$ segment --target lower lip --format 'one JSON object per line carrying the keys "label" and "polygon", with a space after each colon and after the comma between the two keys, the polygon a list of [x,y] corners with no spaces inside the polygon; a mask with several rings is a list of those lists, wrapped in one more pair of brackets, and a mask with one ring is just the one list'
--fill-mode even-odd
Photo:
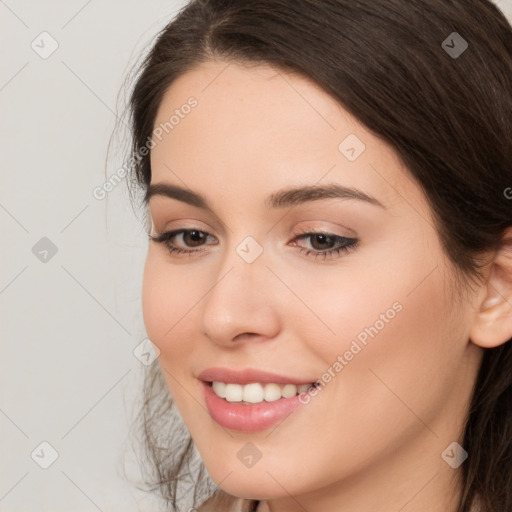
{"label": "lower lip", "polygon": [[205,398],[207,407],[212,418],[220,425],[225,428],[245,432],[252,432],[264,430],[273,426],[281,422],[294,411],[303,405],[299,400],[299,394],[291,398],[282,398],[278,400],[270,402],[263,402],[256,404],[245,404],[233,402],[229,402],[224,399],[217,396],[214,392],[211,385],[203,382],[205,393]]}

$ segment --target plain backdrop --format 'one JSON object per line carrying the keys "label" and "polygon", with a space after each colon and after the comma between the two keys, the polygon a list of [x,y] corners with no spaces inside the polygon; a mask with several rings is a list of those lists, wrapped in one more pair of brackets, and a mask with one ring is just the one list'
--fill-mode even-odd
{"label": "plain backdrop", "polygon": [[[124,181],[116,186],[105,199],[97,199],[92,192],[119,168],[123,155],[119,149],[106,164],[107,145],[114,130],[123,138],[123,123],[117,122],[123,97],[118,98],[127,73],[157,34],[186,0],[44,0],[0,0],[0,43],[2,64],[0,70],[0,163],[1,167],[0,218],[2,231],[0,285],[1,328],[0,383],[0,511],[5,512],[155,512],[158,503],[123,478],[123,464],[136,480],[137,470],[128,445],[128,427],[140,393],[142,369],[148,360],[140,298],[143,266],[147,242],[140,216],[134,215]],[[512,21],[512,0],[496,2]]]}

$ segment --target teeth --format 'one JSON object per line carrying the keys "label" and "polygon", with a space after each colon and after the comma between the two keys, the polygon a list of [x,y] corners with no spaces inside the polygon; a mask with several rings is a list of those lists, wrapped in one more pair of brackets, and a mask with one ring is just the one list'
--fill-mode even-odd
{"label": "teeth", "polygon": [[225,390],[226,386],[226,384],[222,382],[213,382],[212,385],[214,391],[217,395],[218,396],[222,398],[226,398]]}
{"label": "teeth", "polygon": [[293,384],[280,385],[272,383],[267,384],[253,383],[243,385],[231,383],[213,382],[212,387],[215,394],[221,398],[225,398],[229,402],[243,402],[255,404],[265,401],[269,402],[278,400],[282,398],[291,398],[308,390],[313,384],[310,385],[306,384],[297,386]]}
{"label": "teeth", "polygon": [[225,399],[229,402],[238,402],[242,401],[243,395],[243,389],[242,385],[229,383],[225,385]]}
{"label": "teeth", "polygon": [[[283,397],[286,398],[290,398],[296,395],[298,390],[297,386],[296,386],[292,384],[287,384],[282,388],[281,392]],[[306,387],[308,387],[307,384]]]}
{"label": "teeth", "polygon": [[282,391],[280,386],[276,384],[270,383],[271,384],[266,384],[264,390],[264,398],[267,402],[279,400],[283,395],[282,396]]}
{"label": "teeth", "polygon": [[259,403],[263,401],[265,393],[264,389],[262,385],[258,383],[254,383],[243,386],[243,400],[250,403]]}

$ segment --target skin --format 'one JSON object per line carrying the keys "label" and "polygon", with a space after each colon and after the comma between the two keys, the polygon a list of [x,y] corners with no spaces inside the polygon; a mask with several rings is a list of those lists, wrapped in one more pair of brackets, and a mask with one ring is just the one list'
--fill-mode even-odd
{"label": "skin", "polygon": [[[464,419],[484,347],[497,345],[512,336],[512,322],[488,336],[488,325],[496,325],[496,303],[484,282],[460,297],[456,294],[454,269],[442,249],[425,196],[409,175],[394,150],[371,133],[320,88],[304,78],[268,66],[216,61],[202,64],[178,78],[168,90],[159,108],[155,126],[163,123],[193,95],[199,104],[151,149],[152,183],[178,184],[205,196],[213,213],[164,196],[153,196],[149,202],[153,236],[172,229],[198,229],[212,235],[198,246],[189,237],[178,235],[172,241],[180,248],[204,251],[191,254],[170,254],[164,244],[150,241],[143,282],[143,315],[148,335],[160,351],[159,360],[171,393],[212,479],[232,496],[262,500],[258,511],[445,512],[456,511],[460,469],[452,469],[440,455],[455,440],[461,444]],[[309,403],[287,417],[278,427],[261,432],[247,433],[224,430],[208,415],[198,374],[209,367],[254,368],[315,382],[350,348],[352,341],[398,301],[402,309]],[[355,199],[334,198],[311,201],[291,208],[269,209],[264,204],[269,195],[287,186],[328,183],[354,187],[379,200],[383,207]],[[314,238],[297,239],[297,233],[318,230],[359,240],[355,250],[324,258],[298,251],[298,246],[321,252]],[[351,163],[337,146],[351,133],[365,143],[366,150]],[[248,235],[254,238],[264,251],[253,263],[244,262],[235,249]],[[236,453],[248,442],[255,444],[263,456],[251,469],[243,466]],[[501,312],[508,314],[507,304],[500,303]]]}

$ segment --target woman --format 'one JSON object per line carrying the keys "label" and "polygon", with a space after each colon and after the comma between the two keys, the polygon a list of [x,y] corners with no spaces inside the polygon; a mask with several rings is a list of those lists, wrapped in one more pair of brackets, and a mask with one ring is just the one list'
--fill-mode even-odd
{"label": "woman", "polygon": [[[512,199],[512,29],[497,7],[485,0],[296,0],[196,0],[187,5],[161,33],[142,65],[131,95],[134,175],[143,192],[150,239],[144,275],[143,310],[147,334],[159,351],[159,364],[150,368],[141,418],[156,485],[174,509],[180,507],[180,482],[193,476],[198,510],[256,510],[260,512],[330,511],[501,512],[512,510]],[[196,448],[205,466],[190,471]],[[212,494],[204,469],[219,488]]]}

